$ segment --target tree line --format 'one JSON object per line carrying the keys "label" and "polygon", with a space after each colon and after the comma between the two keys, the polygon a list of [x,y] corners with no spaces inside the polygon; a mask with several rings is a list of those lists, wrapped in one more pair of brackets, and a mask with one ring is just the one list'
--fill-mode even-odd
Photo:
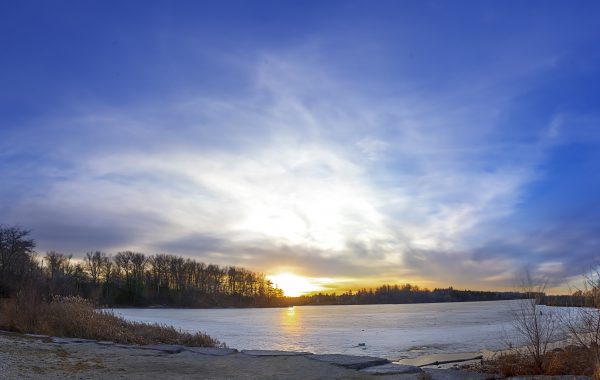
{"label": "tree line", "polygon": [[401,304],[424,303],[455,302],[486,301],[492,301],[518,299],[525,298],[526,294],[518,292],[497,292],[487,291],[457,290],[451,287],[447,288],[438,288],[431,290],[414,285],[408,284],[402,285],[383,285],[373,289],[362,289],[355,292],[349,291],[342,294],[326,294],[320,293],[298,297],[296,305],[344,305],[367,304]]}
{"label": "tree line", "polygon": [[27,286],[34,286],[40,293],[48,295],[79,296],[92,300],[97,304],[109,306],[143,306],[158,305],[180,307],[247,307],[282,306],[284,293],[270,282],[264,274],[233,266],[222,266],[200,262],[169,254],[146,255],[138,252],[124,251],[112,255],[99,251],[87,252],[82,260],[74,260],[72,255],[51,251],[40,257],[34,250],[35,243],[26,230],[14,227],[0,228],[0,296],[9,296]]}
{"label": "tree line", "polygon": [[28,231],[17,227],[0,227],[0,297],[8,297],[23,289],[34,289],[36,293],[49,300],[53,295],[66,296],[81,296],[103,306],[151,306],[155,305],[175,307],[270,307],[296,305],[390,304],[504,300],[524,298],[524,293],[457,290],[451,288],[430,290],[409,284],[399,285],[383,285],[373,289],[326,294],[320,293],[296,297],[288,297],[261,273],[257,273],[240,267],[209,264],[169,254],[146,255],[138,252],[124,251],[111,255],[101,251],[88,251],[82,259],[74,260],[72,255],[51,251],[41,255],[35,251],[35,243]]}

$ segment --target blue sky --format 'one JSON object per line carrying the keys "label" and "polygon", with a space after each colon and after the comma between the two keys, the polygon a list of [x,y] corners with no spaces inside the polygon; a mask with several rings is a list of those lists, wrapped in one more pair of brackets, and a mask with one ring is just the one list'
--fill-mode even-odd
{"label": "blue sky", "polygon": [[222,1],[216,2],[3,1],[0,8],[0,223],[31,228],[41,251],[56,250],[77,255],[97,249],[113,252],[125,249],[179,254],[221,264],[240,265],[269,273],[289,271],[344,288],[380,282],[418,282],[426,286],[449,285],[492,289],[510,287],[525,270],[548,278],[553,287],[574,281],[600,253],[600,124],[600,7],[596,2],[538,1],[403,1]]}

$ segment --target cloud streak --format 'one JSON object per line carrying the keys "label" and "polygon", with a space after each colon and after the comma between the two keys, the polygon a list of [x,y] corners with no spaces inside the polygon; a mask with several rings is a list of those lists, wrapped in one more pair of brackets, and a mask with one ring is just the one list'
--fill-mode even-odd
{"label": "cloud streak", "polygon": [[[312,36],[288,48],[258,48],[251,54],[228,51],[218,54],[220,71],[242,79],[234,92],[221,92],[190,85],[161,96],[151,95],[121,105],[103,101],[79,101],[54,113],[40,114],[7,131],[0,142],[0,172],[7,180],[1,190],[0,223],[17,223],[33,229],[40,248],[81,252],[92,249],[115,251],[125,249],[182,254],[221,264],[243,265],[266,272],[289,268],[308,276],[337,278],[345,285],[371,284],[378,280],[493,288],[510,286],[523,267],[554,278],[554,286],[577,274],[583,263],[594,259],[597,207],[593,206],[588,219],[562,217],[559,205],[571,209],[573,188],[561,189],[556,156],[585,151],[576,182],[597,167],[597,116],[593,111],[581,112],[549,106],[538,95],[574,55],[561,40],[552,46],[540,45],[530,51],[499,47],[502,58],[486,57],[487,66],[454,67],[439,83],[410,75],[419,65],[394,56],[399,68],[384,74],[399,76],[388,82],[374,71],[386,67],[381,62],[359,61],[340,67],[340,61],[358,53],[329,53],[328,48],[341,37]],[[426,55],[421,74],[443,70],[432,64]],[[356,52],[378,52],[383,46],[364,44]],[[591,206],[590,197],[581,197],[579,207]],[[423,54],[420,47],[402,37],[408,46]],[[538,35],[527,35],[530,42],[544,40]],[[522,52],[522,61],[505,58]],[[590,180],[590,188],[597,188],[599,183]],[[572,147],[589,144],[583,151]]]}
{"label": "cloud streak", "polygon": [[[53,144],[76,149],[76,159],[68,161],[72,173],[59,180],[47,174],[48,183],[41,195],[27,197],[12,209],[12,218],[41,231],[41,244],[46,248],[88,249],[93,244],[109,250],[133,248],[153,252],[160,248],[213,258],[220,256],[251,265],[256,252],[269,252],[269,260],[257,260],[258,267],[278,263],[290,246],[314,252],[325,260],[345,261],[363,271],[351,270],[353,276],[368,276],[374,269],[364,263],[375,260],[383,267],[395,266],[399,278],[408,272],[421,279],[431,275],[434,261],[467,263],[471,254],[465,239],[485,220],[495,220],[511,214],[537,163],[536,154],[524,156],[524,166],[499,165],[483,171],[478,161],[488,155],[472,141],[458,145],[450,135],[469,122],[444,103],[408,109],[401,101],[397,106],[374,104],[356,96],[332,100],[325,95],[344,86],[336,82],[309,86],[298,80],[307,76],[305,64],[300,75],[295,71],[298,65],[270,61],[257,67],[256,89],[248,98],[218,101],[191,100],[165,107],[157,121],[151,121],[152,114],[128,115],[82,116],[66,123],[66,136],[59,134]],[[78,146],[82,139],[69,125],[96,132],[85,136],[98,141],[89,152]],[[205,133],[218,131],[222,125],[221,144],[203,140]],[[176,111],[176,122],[184,122],[173,130],[167,115]],[[240,259],[234,252],[245,252],[249,260]],[[436,108],[435,116],[428,117],[428,108]],[[440,124],[452,126],[447,134]],[[360,112],[353,108],[352,104],[360,104]],[[256,251],[255,245],[270,247]],[[316,273],[316,265],[306,271]],[[64,125],[64,119],[53,123]]]}

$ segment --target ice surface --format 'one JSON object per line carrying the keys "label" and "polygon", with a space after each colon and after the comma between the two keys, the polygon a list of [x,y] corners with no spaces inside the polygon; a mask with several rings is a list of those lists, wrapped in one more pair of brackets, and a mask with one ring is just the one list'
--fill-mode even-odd
{"label": "ice surface", "polygon": [[484,348],[494,350],[507,348],[507,341],[519,344],[513,332],[511,311],[519,301],[501,301],[495,302],[450,303],[395,305],[296,306],[292,309],[285,308],[243,309],[113,309],[115,313],[136,321],[166,323],[187,331],[202,331],[226,343],[230,348],[244,349],[306,351],[318,354],[331,354],[370,355],[394,360],[432,354],[460,352],[477,352]]}

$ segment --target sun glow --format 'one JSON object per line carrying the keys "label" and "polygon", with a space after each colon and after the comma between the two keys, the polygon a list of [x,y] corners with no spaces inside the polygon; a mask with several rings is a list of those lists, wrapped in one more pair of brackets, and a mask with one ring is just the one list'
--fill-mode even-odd
{"label": "sun glow", "polygon": [[296,297],[315,291],[322,290],[320,284],[307,277],[304,277],[289,273],[281,273],[279,274],[266,276],[275,286],[283,291],[285,296]]}

